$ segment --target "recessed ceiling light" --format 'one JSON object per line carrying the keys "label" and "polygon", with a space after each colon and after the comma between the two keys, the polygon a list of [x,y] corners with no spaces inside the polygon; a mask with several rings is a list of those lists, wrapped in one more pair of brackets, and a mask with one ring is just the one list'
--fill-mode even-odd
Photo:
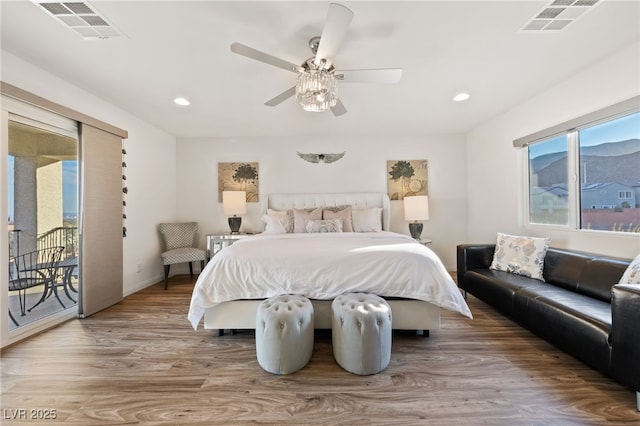
{"label": "recessed ceiling light", "polygon": [[188,106],[190,105],[190,101],[183,97],[176,97],[173,102],[180,106]]}
{"label": "recessed ceiling light", "polygon": [[463,101],[468,99],[470,98],[470,94],[463,92],[461,92],[454,96],[453,100],[457,102]]}

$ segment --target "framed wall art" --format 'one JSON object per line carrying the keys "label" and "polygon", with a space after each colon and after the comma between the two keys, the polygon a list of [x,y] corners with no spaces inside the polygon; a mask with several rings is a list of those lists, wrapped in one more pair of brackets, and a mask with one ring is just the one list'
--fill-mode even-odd
{"label": "framed wall art", "polygon": [[258,162],[220,162],[218,165],[218,196],[219,202],[222,202],[222,191],[228,190],[233,191],[246,191],[246,202],[259,202],[259,183]]}
{"label": "framed wall art", "polygon": [[392,200],[403,200],[405,196],[428,195],[428,160],[388,160],[387,165],[388,197]]}

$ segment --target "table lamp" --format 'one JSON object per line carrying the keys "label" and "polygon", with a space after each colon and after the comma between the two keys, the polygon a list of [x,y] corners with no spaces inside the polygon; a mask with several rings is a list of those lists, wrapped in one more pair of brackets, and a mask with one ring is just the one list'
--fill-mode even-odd
{"label": "table lamp", "polygon": [[228,218],[229,226],[232,234],[236,234],[239,233],[242,218],[236,215],[246,214],[246,191],[223,191],[222,195],[223,205],[223,211],[225,215],[233,215]]}
{"label": "table lamp", "polygon": [[425,196],[404,196],[404,212],[405,220],[412,221],[409,225],[410,234],[414,239],[419,240],[423,229],[423,223],[417,221],[429,219],[429,211],[428,196],[424,195]]}

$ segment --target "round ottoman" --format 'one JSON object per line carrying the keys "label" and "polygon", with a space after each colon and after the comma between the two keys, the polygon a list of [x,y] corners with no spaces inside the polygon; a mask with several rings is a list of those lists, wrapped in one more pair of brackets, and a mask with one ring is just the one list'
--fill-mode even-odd
{"label": "round ottoman", "polygon": [[376,295],[364,293],[351,293],[337,296],[332,303],[332,340],[334,357],[340,366],[351,373],[362,375],[376,374],[386,368],[390,361],[392,340],[392,315],[390,306],[385,300]]}
{"label": "round ottoman", "polygon": [[313,306],[307,298],[299,295],[278,295],[265,300],[259,305],[257,312],[255,333],[257,360],[261,367],[268,372],[276,374],[288,374],[300,370],[308,363],[312,355],[314,339],[314,327]]}

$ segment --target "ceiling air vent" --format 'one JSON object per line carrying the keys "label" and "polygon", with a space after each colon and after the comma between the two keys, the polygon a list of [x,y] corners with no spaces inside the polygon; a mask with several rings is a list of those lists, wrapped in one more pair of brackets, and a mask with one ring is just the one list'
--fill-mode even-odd
{"label": "ceiling air vent", "polygon": [[560,31],[592,9],[600,0],[553,0],[533,17],[520,31],[523,32],[555,32]]}
{"label": "ceiling air vent", "polygon": [[43,0],[30,0],[34,3],[41,7],[41,9],[61,23],[66,27],[72,30],[85,39],[104,39],[123,36],[105,17],[100,15],[94,7],[85,2],[58,2]]}

